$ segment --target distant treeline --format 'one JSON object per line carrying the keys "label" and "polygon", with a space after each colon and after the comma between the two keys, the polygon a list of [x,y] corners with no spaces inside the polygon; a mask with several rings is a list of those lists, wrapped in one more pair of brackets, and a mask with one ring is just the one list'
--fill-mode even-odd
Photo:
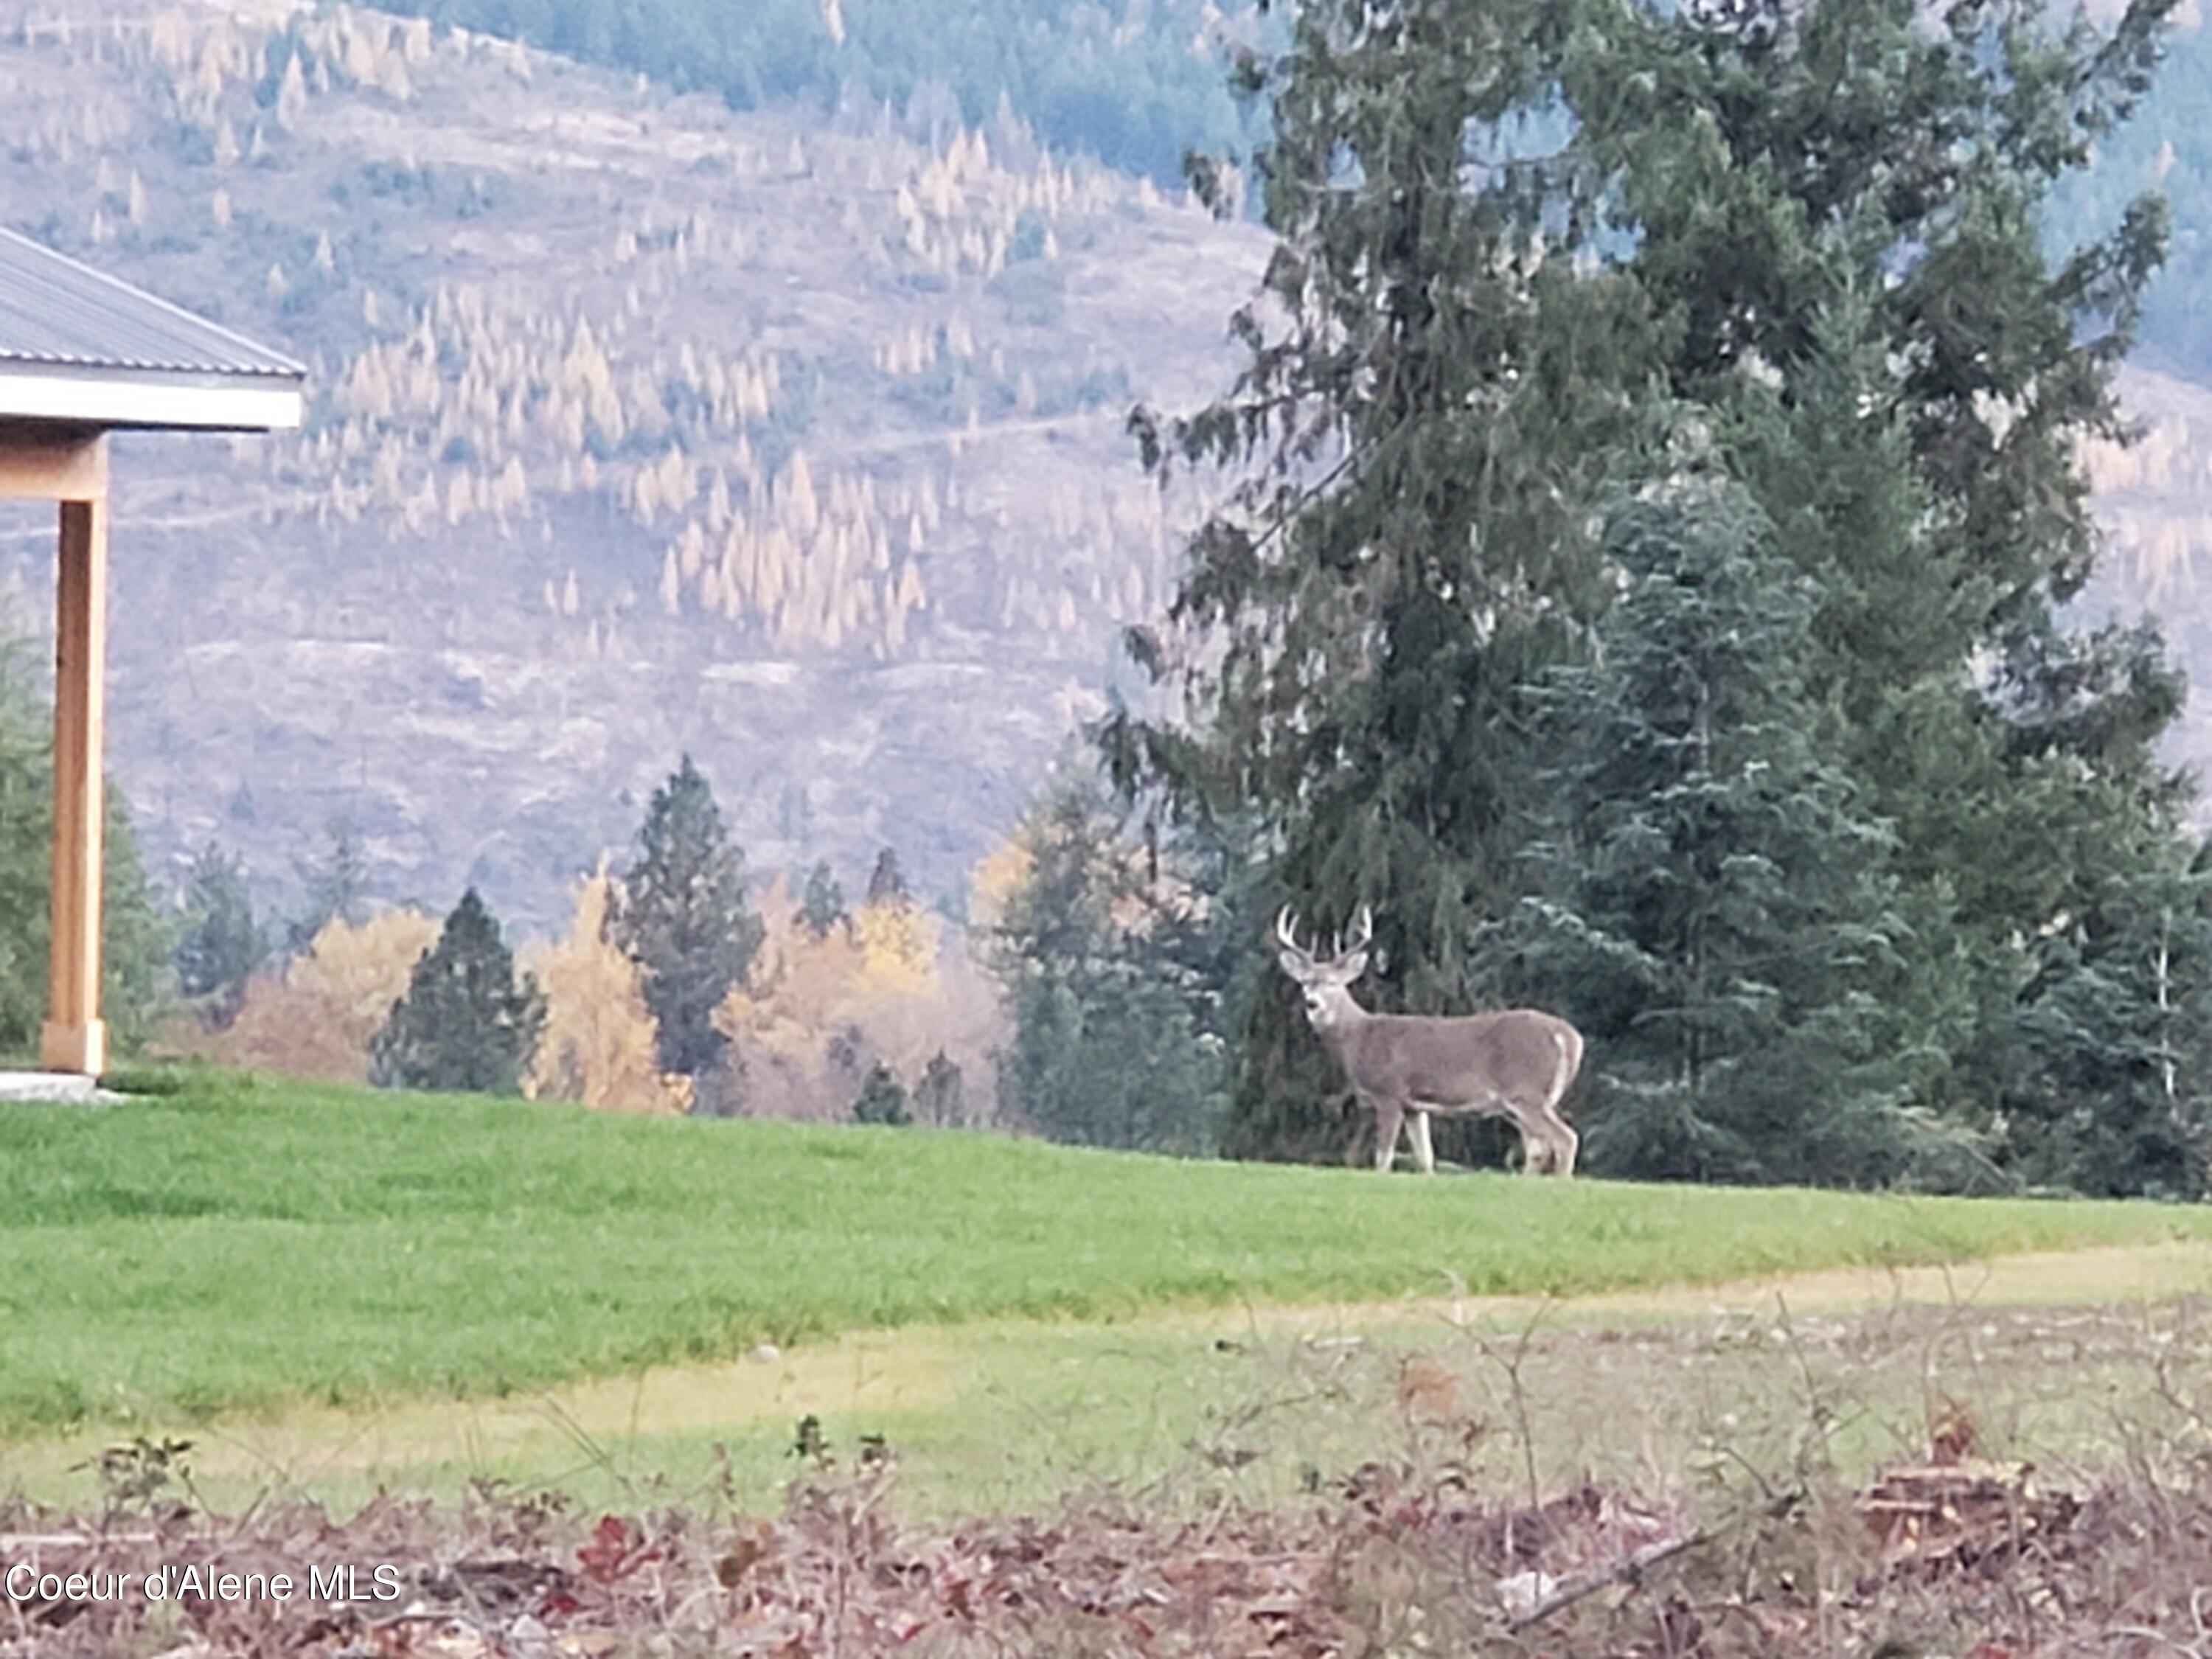
{"label": "distant treeline", "polygon": [[1005,106],[1048,143],[1164,181],[1180,179],[1183,152],[1233,147],[1244,131],[1244,117],[1225,87],[1223,58],[1212,46],[1209,16],[1249,13],[1249,4],[1211,7],[1200,1],[951,0],[920,6],[896,0],[404,0],[392,9],[530,43],[587,63],[641,71],[680,90],[716,93],[735,109],[792,98],[831,106],[845,97],[890,102],[902,113],[930,113],[933,99],[970,125],[988,121]]}

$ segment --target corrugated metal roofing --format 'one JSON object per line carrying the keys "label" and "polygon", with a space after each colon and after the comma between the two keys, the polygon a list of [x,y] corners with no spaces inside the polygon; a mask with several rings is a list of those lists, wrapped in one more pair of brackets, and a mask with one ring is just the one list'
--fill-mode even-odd
{"label": "corrugated metal roofing", "polygon": [[0,371],[11,362],[107,370],[298,378],[305,374],[303,365],[10,231],[0,228]]}

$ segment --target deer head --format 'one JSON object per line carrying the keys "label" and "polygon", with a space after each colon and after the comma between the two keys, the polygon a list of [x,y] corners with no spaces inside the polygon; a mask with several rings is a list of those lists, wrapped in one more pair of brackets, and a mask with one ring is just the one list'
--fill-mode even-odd
{"label": "deer head", "polygon": [[1340,933],[1336,938],[1332,955],[1324,959],[1297,944],[1295,916],[1286,906],[1278,917],[1275,929],[1280,966],[1302,988],[1309,1019],[1316,1030],[1324,1031],[1358,1020],[1365,1013],[1352,999],[1348,988],[1366,971],[1372,936],[1372,916],[1370,908],[1363,903],[1356,915],[1349,944]]}

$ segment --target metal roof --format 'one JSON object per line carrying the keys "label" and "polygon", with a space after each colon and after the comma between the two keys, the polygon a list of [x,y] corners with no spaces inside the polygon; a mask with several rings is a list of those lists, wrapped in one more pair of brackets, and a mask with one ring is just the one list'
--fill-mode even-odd
{"label": "metal roof", "polygon": [[302,379],[307,372],[300,363],[5,228],[0,228],[0,374],[16,365],[127,374],[149,373]]}

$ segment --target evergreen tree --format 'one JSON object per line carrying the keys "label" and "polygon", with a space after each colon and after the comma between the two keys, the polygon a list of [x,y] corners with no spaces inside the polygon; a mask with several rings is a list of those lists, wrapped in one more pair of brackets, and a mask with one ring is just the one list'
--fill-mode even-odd
{"label": "evergreen tree", "polygon": [[1893,981],[1900,925],[1890,908],[1888,830],[1860,816],[1846,775],[1817,750],[1802,666],[1817,592],[1773,547],[1771,526],[1742,488],[1698,461],[1694,437],[1681,433],[1655,477],[1626,494],[1609,515],[1604,546],[1626,585],[1602,625],[1595,661],[1557,675],[1562,824],[1542,854],[1550,901],[1528,904],[1495,934],[1521,937],[1525,969],[1604,1057],[1602,1103],[1589,1115],[1584,1156],[1594,1170],[1650,1177],[1884,1183],[1903,1170],[1909,1147],[1895,1068],[1879,1054],[1878,996]]}
{"label": "evergreen tree", "polygon": [[[38,693],[27,653],[0,630],[0,1053],[34,1051],[47,1005],[52,823],[51,710]],[[127,803],[112,787],[106,793],[103,840],[102,1007],[112,1052],[128,1054],[150,1034],[165,1002],[164,971],[173,942],[144,872]]]}
{"label": "evergreen tree", "polygon": [[868,1125],[902,1127],[912,1124],[915,1120],[909,1109],[907,1091],[889,1066],[878,1060],[868,1070],[852,1111],[854,1122]]}
{"label": "evergreen tree", "polygon": [[525,974],[517,984],[513,956],[475,889],[470,888],[447,918],[436,944],[416,962],[407,990],[369,1044],[370,1079],[379,1086],[509,1095],[517,1094],[545,1024],[546,1004],[532,975]]}
{"label": "evergreen tree", "polygon": [[2002,1024],[1990,1030],[1983,1060],[1997,1079],[1996,1158],[2007,1170],[2030,1184],[2112,1196],[2138,1194],[2198,1201],[2212,1187],[2212,860],[2201,848],[2191,859],[2174,838],[2162,835],[2108,849],[2108,877],[2079,914],[2069,913],[2033,943],[2031,977]]}
{"label": "evergreen tree", "polygon": [[334,920],[356,927],[365,919],[369,887],[366,857],[350,818],[341,815],[330,820],[325,828],[328,847],[320,859],[295,866],[306,890],[306,912],[291,927],[289,945],[295,953],[305,950],[324,927]]}
{"label": "evergreen tree", "polygon": [[817,940],[825,939],[831,930],[840,925],[849,925],[850,919],[841,887],[828,860],[819,861],[810,874],[799,912],[795,920],[805,927]]}
{"label": "evergreen tree", "polygon": [[[1506,908],[1545,788],[1526,689],[1568,657],[1603,596],[1589,513],[1611,447],[1632,430],[1626,386],[1643,386],[1656,358],[1647,310],[1632,283],[1574,273],[1610,187],[1571,159],[1529,159],[1526,124],[1546,120],[1581,33],[1558,7],[1325,0],[1297,9],[1292,48],[1272,67],[1277,125],[1263,161],[1267,222],[1278,241],[1264,282],[1279,324],[1249,307],[1231,321],[1249,362],[1231,394],[1173,427],[1140,410],[1132,425],[1149,468],[1217,463],[1240,476],[1226,505],[1198,531],[1167,629],[1133,635],[1136,660],[1175,689],[1171,721],[1112,715],[1099,732],[1118,785],[1202,830],[1232,819],[1250,835],[1246,857],[1266,865],[1267,896],[1321,921],[1374,904],[1381,1004],[1408,1012],[1456,1012],[1468,1006],[1467,920]],[[1339,1156],[1353,1124],[1330,1106],[1341,1092],[1285,981],[1243,999],[1228,1152],[1238,1156]]]}
{"label": "evergreen tree", "polygon": [[242,861],[210,842],[194,860],[185,902],[182,933],[175,954],[180,988],[185,996],[204,1001],[211,1024],[221,1027],[236,1014],[248,980],[268,955],[268,940],[253,912]]}
{"label": "evergreen tree", "polygon": [[657,1024],[657,1050],[662,1070],[722,1084],[729,1040],[713,1024],[714,1013],[731,988],[743,981],[766,933],[746,895],[743,853],[728,835],[708,781],[687,753],[677,771],[653,793],[640,836],[640,858],[623,878],[610,922],[611,938],[641,968],[645,1000]]}
{"label": "evergreen tree", "polygon": [[26,653],[0,629],[0,1052],[33,1049],[46,1004],[46,954],[51,775],[47,761],[44,714],[34,694]]}
{"label": "evergreen tree", "polygon": [[[1505,968],[1468,959],[1469,918],[1509,910],[1545,830],[1547,779],[1530,692],[1582,659],[1612,597],[1597,508],[1652,388],[1705,415],[1732,473],[1780,530],[1773,544],[1819,583],[1803,652],[1805,741],[1850,782],[1855,816],[1894,825],[1896,974],[1867,1041],[1908,1064],[1913,1089],[1966,1129],[2001,1129],[1996,1047],[2019,1038],[2011,999],[2035,970],[2023,944],[2095,903],[2102,846],[2157,839],[2177,798],[2154,752],[2178,695],[2152,633],[2067,634],[2056,619],[2096,554],[2078,441],[2118,428],[2111,382],[2163,246],[2161,209],[2138,202],[2109,236],[2049,261],[2037,241],[2037,206],[2130,112],[2155,68],[2166,0],[2131,3],[2106,35],[2020,9],[1955,6],[1936,30],[1908,0],[1708,8],[1319,0],[1298,9],[1291,49],[1252,72],[1275,92],[1276,130],[1265,158],[1273,320],[1237,314],[1249,365],[1228,397],[1172,426],[1140,410],[1131,424],[1148,467],[1221,463],[1239,475],[1227,506],[1200,527],[1167,628],[1132,636],[1139,663],[1176,690],[1171,719],[1113,715],[1097,732],[1121,789],[1200,825],[1243,811],[1261,886],[1321,921],[1375,903],[1384,1005],[1437,1012],[1466,1006],[1476,987],[1518,994]],[[1280,988],[1244,1002],[1231,1151],[1309,1157],[1341,1146],[1312,1041]]]}
{"label": "evergreen tree", "polygon": [[1010,989],[1015,1036],[1000,1060],[1001,1097],[1048,1137],[1085,1144],[1182,1152],[1209,1151],[1215,1142],[1223,1101],[1218,1028],[1219,991],[1188,964],[1196,952],[1185,937],[1204,925],[1146,876],[1097,787],[1078,782],[1061,785],[1033,811],[1020,836],[1032,860],[1029,875],[1011,897],[994,941],[994,964]]}
{"label": "evergreen tree", "polygon": [[941,1049],[927,1063],[912,1093],[914,1115],[921,1122],[938,1127],[963,1127],[966,1122],[964,1079],[960,1066]]}
{"label": "evergreen tree", "polygon": [[112,1052],[126,1055],[137,1052],[152,1036],[174,994],[171,970],[176,940],[175,929],[146,872],[131,813],[121,791],[111,783],[105,792],[103,845],[102,961],[102,1013]]}
{"label": "evergreen tree", "polygon": [[2056,613],[2086,582],[2097,551],[2078,443],[2117,427],[2111,369],[2128,347],[2165,240],[2162,204],[2138,201],[2102,240],[2045,258],[2040,208],[2140,98],[2159,52],[2162,3],[2130,7],[2106,37],[2049,29],[2033,12],[1957,9],[1944,35],[1925,32],[1913,7],[1832,1],[1749,32],[1663,27],[1588,68],[1592,98],[1632,56],[1667,109],[1711,105],[1719,143],[1612,88],[1612,132],[1596,148],[1632,182],[1623,200],[1642,228],[1632,273],[1683,331],[1669,374],[1728,424],[1735,465],[1823,594],[1807,653],[1808,684],[1869,810],[1895,826],[1905,976],[1887,1008],[1885,1043],[1912,1060],[1915,1095],[1966,1128],[2021,1127],[1997,1103],[2018,989],[2045,971],[2023,943],[2098,905],[2109,876],[2097,848],[2171,836],[2176,784],[2156,763],[2155,740],[2179,708],[2179,685],[2149,629],[2063,630]]}
{"label": "evergreen tree", "polygon": [[868,906],[902,905],[910,902],[910,894],[895,850],[886,845],[880,852],[871,873],[865,900]]}

